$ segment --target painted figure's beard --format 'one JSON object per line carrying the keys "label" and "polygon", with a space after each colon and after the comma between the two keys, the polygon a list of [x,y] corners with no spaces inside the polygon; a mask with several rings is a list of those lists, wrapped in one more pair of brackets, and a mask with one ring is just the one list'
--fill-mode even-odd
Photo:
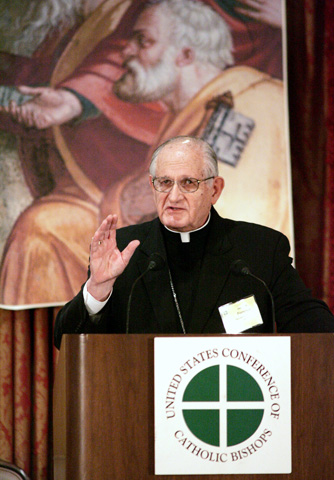
{"label": "painted figure's beard", "polygon": [[175,47],[168,47],[165,51],[161,59],[154,65],[145,69],[137,59],[131,59],[126,62],[125,67],[129,70],[114,84],[113,91],[117,97],[125,101],[133,103],[151,102],[160,100],[175,89],[176,81],[176,68],[174,63],[176,51]]}

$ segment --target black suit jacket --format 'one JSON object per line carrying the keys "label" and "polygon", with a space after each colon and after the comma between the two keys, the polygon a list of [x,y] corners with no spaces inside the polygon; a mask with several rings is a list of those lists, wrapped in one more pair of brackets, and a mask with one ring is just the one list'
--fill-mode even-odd
{"label": "black suit jacket", "polygon": [[[324,303],[313,298],[292,266],[292,261],[289,255],[290,247],[287,238],[277,231],[258,225],[221,218],[213,208],[209,233],[200,273],[197,296],[193,308],[193,314],[187,327],[187,333],[225,333],[224,327],[218,310],[219,306],[239,300],[249,295],[254,295],[264,323],[246,332],[273,332],[271,302],[268,293],[262,283],[250,276],[238,275],[231,271],[231,264],[238,259],[242,259],[247,265],[252,273],[263,280],[268,286],[274,298],[277,332],[334,332],[334,317]],[[57,316],[55,328],[55,344],[59,349],[62,333],[124,333],[126,328],[127,308],[131,288],[135,281],[147,268],[151,254],[157,252],[166,259],[166,254],[159,218],[149,222],[124,228],[117,230],[117,240],[120,250],[124,249],[131,240],[137,239],[141,242],[123,273],[115,283],[113,293],[107,304],[99,314],[89,317],[84,304],[82,291],[70,302],[66,304]],[[182,333],[169,281],[167,262],[159,271],[148,271],[134,288],[130,310],[129,333]]]}

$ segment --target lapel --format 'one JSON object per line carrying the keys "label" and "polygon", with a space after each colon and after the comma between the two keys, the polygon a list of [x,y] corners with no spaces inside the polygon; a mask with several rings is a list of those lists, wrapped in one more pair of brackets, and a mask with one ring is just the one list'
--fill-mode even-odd
{"label": "lapel", "polygon": [[148,272],[143,278],[143,280],[150,304],[150,308],[153,309],[154,315],[161,331],[165,333],[176,333],[179,329],[176,314],[175,306],[169,282],[168,268],[166,259],[167,257],[163,239],[160,229],[160,222],[158,218],[152,222],[152,226],[146,238],[140,246],[140,255],[137,261],[140,272],[143,273],[147,268],[149,256],[153,253],[158,253],[163,257],[166,262],[162,269],[155,271]]}
{"label": "lapel", "polygon": [[[214,323],[208,328],[215,332],[223,331],[217,307],[231,301],[231,288],[234,292],[233,282],[226,285],[229,276],[231,263],[236,259],[236,251],[228,232],[230,224],[218,215],[212,207],[212,223],[202,264],[196,299],[193,306],[193,315],[187,327],[187,333],[200,333],[204,331],[207,324],[215,317]],[[164,333],[175,333],[180,331],[179,323],[169,281],[167,261],[161,270],[148,272],[143,278],[147,296],[149,300],[149,310],[148,315],[152,317],[152,309],[160,331]],[[155,219],[147,236],[138,248],[140,252],[137,261],[138,270],[142,273],[147,269],[149,256],[153,253],[159,253],[166,260],[167,256],[162,235],[160,229],[160,219]],[[238,279],[238,288],[241,282]]]}
{"label": "lapel", "polygon": [[218,215],[216,211],[212,208],[212,224],[202,264],[197,293],[196,299],[193,308],[193,312],[188,329],[188,333],[202,332],[210,318],[216,312],[218,299],[220,304],[230,301],[228,294],[223,291],[229,275],[229,271],[231,263],[234,259],[235,253],[227,231],[227,222]]}

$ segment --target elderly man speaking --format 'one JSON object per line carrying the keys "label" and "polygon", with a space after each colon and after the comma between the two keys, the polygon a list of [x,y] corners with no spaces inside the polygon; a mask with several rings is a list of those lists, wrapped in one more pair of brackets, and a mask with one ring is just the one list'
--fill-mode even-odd
{"label": "elderly man speaking", "polygon": [[89,277],[79,294],[59,312],[55,327],[55,344],[59,349],[62,333],[187,333],[292,332],[323,332],[334,331],[334,317],[324,303],[313,298],[291,263],[289,242],[283,234],[264,226],[221,218],[213,207],[223,191],[225,181],[218,174],[217,159],[214,151],[204,140],[194,137],[183,136],[170,139],[158,147],[152,156],[149,179],[159,217],[143,224],[125,227],[117,230],[117,215],[108,215],[91,239]]}

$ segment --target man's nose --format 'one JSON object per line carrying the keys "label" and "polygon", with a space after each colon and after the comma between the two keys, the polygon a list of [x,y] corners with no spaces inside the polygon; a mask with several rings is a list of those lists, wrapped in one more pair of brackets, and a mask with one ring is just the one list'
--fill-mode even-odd
{"label": "man's nose", "polygon": [[132,56],[137,55],[138,49],[136,42],[132,39],[131,39],[129,40],[128,40],[124,48],[123,49],[123,56],[127,58]]}
{"label": "man's nose", "polygon": [[173,185],[172,189],[170,190],[169,195],[170,200],[176,201],[177,200],[181,197],[183,197],[183,194],[180,189],[176,181]]}

